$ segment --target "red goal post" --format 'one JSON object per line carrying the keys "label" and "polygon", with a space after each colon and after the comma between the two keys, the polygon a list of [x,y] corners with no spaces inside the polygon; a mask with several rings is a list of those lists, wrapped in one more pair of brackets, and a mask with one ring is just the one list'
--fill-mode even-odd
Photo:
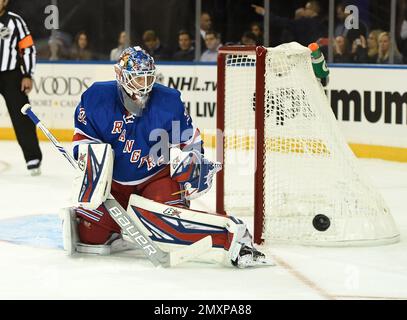
{"label": "red goal post", "polygon": [[[218,50],[217,73],[217,128],[223,134],[225,130],[224,114],[225,104],[225,59],[227,54],[256,55],[256,85],[255,116],[255,122],[256,138],[258,141],[255,145],[263,145],[264,139],[264,89],[265,57],[267,50],[264,46],[223,46]],[[264,184],[262,168],[262,160],[264,156],[264,149],[256,147],[256,170],[254,180],[254,240],[257,244],[262,242],[261,236],[263,225],[263,186]],[[226,214],[224,204],[224,171],[217,172],[216,197],[216,212]],[[223,163],[224,155],[224,138],[222,134],[221,140],[217,139],[217,160]]]}

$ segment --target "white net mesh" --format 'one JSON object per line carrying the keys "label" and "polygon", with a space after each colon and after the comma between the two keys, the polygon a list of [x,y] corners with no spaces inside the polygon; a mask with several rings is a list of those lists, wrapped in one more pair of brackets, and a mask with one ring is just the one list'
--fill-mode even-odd
{"label": "white net mesh", "polygon": [[[392,217],[381,196],[371,185],[358,168],[356,159],[342,136],[323,90],[313,72],[309,49],[292,42],[275,48],[267,49],[265,73],[265,108],[264,145],[265,155],[262,168],[264,177],[264,191],[263,195],[264,201],[264,212],[263,239],[317,245],[355,245],[394,242],[398,240],[398,232]],[[254,194],[254,113],[253,103],[255,90],[255,56],[229,54],[226,59],[225,78],[225,154],[224,162],[225,192],[225,210],[232,215],[242,213],[253,214]]]}
{"label": "white net mesh", "polygon": [[[229,164],[224,167],[225,183],[225,190],[231,191],[225,194],[225,206],[226,210],[232,207],[236,214],[243,215],[249,212],[253,213],[254,175],[255,170],[253,153],[255,140],[254,106],[256,59],[255,54],[251,55],[227,55],[226,59],[225,80],[225,106],[230,106],[225,111],[225,145],[224,162]],[[243,81],[235,81],[240,78]],[[238,175],[238,179],[234,178]]]}

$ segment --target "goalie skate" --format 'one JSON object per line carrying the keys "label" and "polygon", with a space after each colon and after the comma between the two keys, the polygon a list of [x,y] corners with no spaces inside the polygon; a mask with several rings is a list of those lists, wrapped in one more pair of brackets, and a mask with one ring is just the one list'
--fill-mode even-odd
{"label": "goalie skate", "polygon": [[260,266],[275,266],[275,263],[271,260],[266,258],[265,254],[262,253],[256,249],[255,248],[244,245],[241,249],[237,258],[236,259],[232,261],[232,265],[238,268],[244,268]]}
{"label": "goalie skate", "polygon": [[230,249],[229,250],[229,260],[232,265],[238,268],[244,268],[260,266],[273,266],[276,264],[272,261],[267,259],[266,258],[265,254],[257,250],[254,246],[252,237],[247,227],[240,219],[234,218],[235,224],[230,224],[226,227],[230,232],[234,234]]}

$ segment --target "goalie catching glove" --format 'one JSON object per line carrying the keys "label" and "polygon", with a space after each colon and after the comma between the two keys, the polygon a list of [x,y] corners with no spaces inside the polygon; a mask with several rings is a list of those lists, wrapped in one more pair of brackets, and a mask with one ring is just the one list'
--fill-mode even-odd
{"label": "goalie catching glove", "polygon": [[178,148],[171,148],[170,153],[171,167],[170,172],[172,179],[181,184],[184,192],[184,196],[186,200],[192,200],[197,198],[208,192],[212,185],[214,175],[223,168],[219,162],[212,162],[204,157],[198,150],[194,149],[187,151],[183,151]]}

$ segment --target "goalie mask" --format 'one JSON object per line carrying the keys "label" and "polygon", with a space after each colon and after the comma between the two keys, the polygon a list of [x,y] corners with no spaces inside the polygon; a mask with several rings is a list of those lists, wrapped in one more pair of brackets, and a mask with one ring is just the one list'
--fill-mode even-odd
{"label": "goalie mask", "polygon": [[147,102],[148,96],[152,89],[156,79],[155,71],[156,72],[154,59],[140,47],[136,46],[125,49],[120,56],[118,61],[115,65],[116,78],[118,83],[119,91],[119,95],[125,108],[132,114],[139,115]]}

